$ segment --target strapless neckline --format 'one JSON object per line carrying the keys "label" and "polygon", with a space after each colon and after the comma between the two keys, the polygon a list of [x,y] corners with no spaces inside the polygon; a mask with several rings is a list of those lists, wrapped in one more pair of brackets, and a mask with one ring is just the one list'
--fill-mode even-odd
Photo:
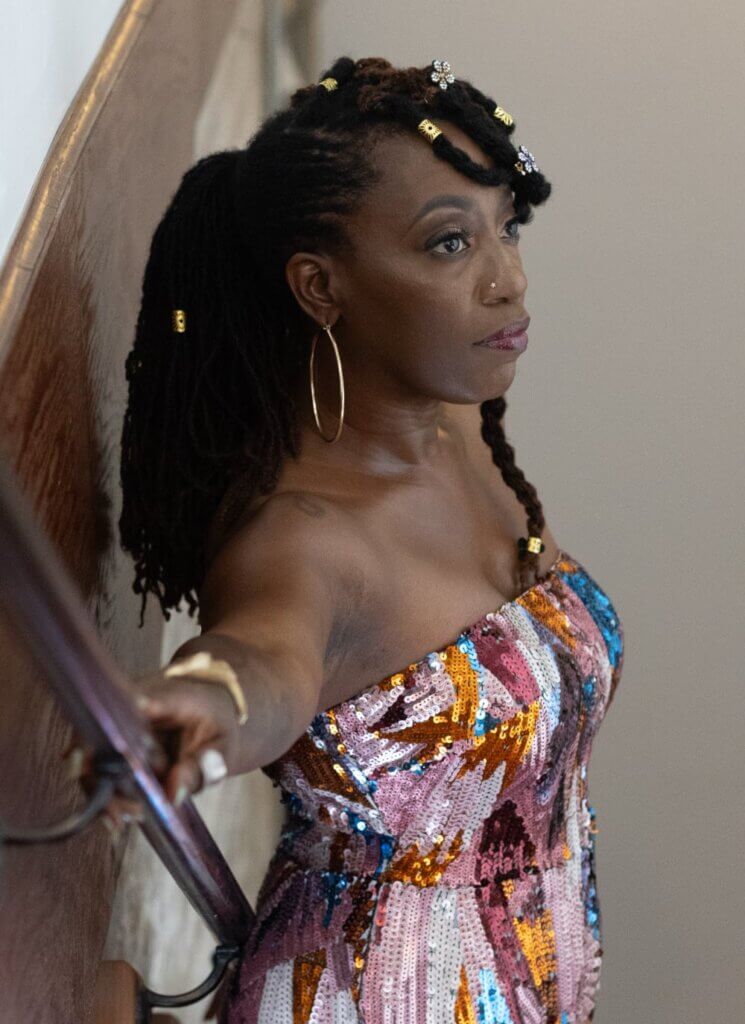
{"label": "strapless neckline", "polygon": [[303,1020],[396,1021],[457,1020],[588,1022],[593,1013],[604,947],[595,871],[596,813],[589,800],[587,768],[595,736],[619,681],[623,656],[623,630],[610,598],[579,561],[560,548],[553,562],[528,588],[472,621],[451,641],[316,716],[290,749],[262,770],[279,789],[287,811],[281,837],[258,893],[256,915],[231,1007],[230,1024],[293,1019],[293,1007],[301,1006]]}
{"label": "strapless neckline", "polygon": [[535,582],[513,598],[506,601],[497,607],[488,610],[471,623],[466,625],[454,636],[439,648],[430,650],[418,660],[411,661],[405,666],[387,675],[348,698],[344,699],[317,713],[316,717],[333,713],[347,705],[358,700],[364,695],[379,688],[388,686],[395,676],[400,676],[407,672],[413,672],[432,658],[443,654],[450,648],[455,645],[462,636],[468,636],[476,631],[487,621],[501,614],[545,587],[556,574],[561,563],[567,561],[573,566],[579,567],[579,563],[559,547],[557,555],[551,564]]}

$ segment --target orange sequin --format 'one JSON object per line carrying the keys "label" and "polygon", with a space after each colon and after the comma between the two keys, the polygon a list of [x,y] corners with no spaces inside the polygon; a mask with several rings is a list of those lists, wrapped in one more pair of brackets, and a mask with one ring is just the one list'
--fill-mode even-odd
{"label": "orange sequin", "polygon": [[454,1018],[455,1024],[478,1024],[475,1010],[471,999],[465,966],[461,965],[459,985],[454,1008]]}
{"label": "orange sequin", "polygon": [[556,970],[556,958],[555,935],[552,923],[551,910],[547,909],[533,921],[514,919],[513,923],[523,951],[529,965],[536,986],[542,986],[548,979],[549,973]]}
{"label": "orange sequin", "polygon": [[444,868],[458,856],[462,846],[463,833],[460,829],[453,838],[447,851],[443,853],[441,847],[442,841],[438,835],[431,853],[423,857],[418,843],[414,842],[411,847],[389,865],[381,877],[382,882],[402,881],[422,887],[436,885],[442,876]]}
{"label": "orange sequin", "polygon": [[566,613],[563,609],[556,607],[544,592],[533,590],[517,599],[517,603],[526,608],[536,620],[542,623],[556,635],[571,650],[575,647],[576,640]]}
{"label": "orange sequin", "polygon": [[292,991],[292,1024],[308,1024],[310,1017],[319,981],[326,964],[326,950],[322,948],[311,953],[295,957],[293,964]]}
{"label": "orange sequin", "polygon": [[458,779],[482,760],[484,764],[483,779],[490,778],[502,763],[506,763],[502,789],[508,788],[518,767],[532,744],[539,711],[539,701],[531,703],[526,712],[521,711],[493,728],[481,737],[475,737],[480,741],[471,748],[463,751],[462,764],[456,776]]}

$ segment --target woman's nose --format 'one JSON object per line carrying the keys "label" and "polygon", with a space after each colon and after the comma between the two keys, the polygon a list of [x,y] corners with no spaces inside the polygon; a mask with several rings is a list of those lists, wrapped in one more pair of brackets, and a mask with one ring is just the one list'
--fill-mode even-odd
{"label": "woman's nose", "polygon": [[507,299],[511,301],[521,300],[527,289],[527,280],[521,265],[517,261],[507,266],[503,266],[499,272],[494,271],[487,273],[485,282],[482,286],[483,301],[490,304]]}

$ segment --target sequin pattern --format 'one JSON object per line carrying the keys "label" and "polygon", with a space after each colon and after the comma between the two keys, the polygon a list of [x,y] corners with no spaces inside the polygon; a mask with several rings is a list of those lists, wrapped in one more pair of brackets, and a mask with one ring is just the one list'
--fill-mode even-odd
{"label": "sequin pattern", "polygon": [[478,619],[449,644],[317,716],[290,750],[263,770],[280,789],[289,817],[259,893],[256,920],[223,1017],[225,1024],[583,1024],[592,1020],[600,981],[602,926],[595,873],[596,812],[588,801],[587,770],[593,738],[615,692],[623,662],[623,629],[608,596],[575,559],[561,551],[548,573],[520,596]]}

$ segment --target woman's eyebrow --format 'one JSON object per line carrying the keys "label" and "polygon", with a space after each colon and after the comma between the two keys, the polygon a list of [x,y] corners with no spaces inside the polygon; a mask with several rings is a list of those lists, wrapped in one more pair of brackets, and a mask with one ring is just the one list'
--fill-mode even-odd
{"label": "woman's eyebrow", "polygon": [[[424,203],[414,218],[410,225],[409,229],[428,213],[434,209],[441,207],[456,207],[466,211],[471,211],[474,207],[474,202],[470,199],[464,196],[455,194],[442,194],[431,198]],[[503,192],[502,195],[501,207],[507,206],[513,199],[511,192]]]}
{"label": "woman's eyebrow", "polygon": [[443,194],[433,197],[425,202],[416,215],[411,223],[410,228],[430,211],[440,207],[451,206],[470,211],[473,209],[473,202],[466,197],[454,194]]}

